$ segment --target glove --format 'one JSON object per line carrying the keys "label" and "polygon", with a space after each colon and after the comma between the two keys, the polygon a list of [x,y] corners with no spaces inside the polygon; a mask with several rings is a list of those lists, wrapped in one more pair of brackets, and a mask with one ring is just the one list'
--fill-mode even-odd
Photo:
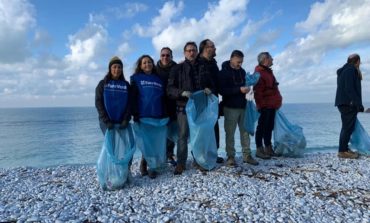
{"label": "glove", "polygon": [[190,91],[183,91],[181,94],[181,96],[185,97],[190,98],[192,94]]}
{"label": "glove", "polygon": [[205,94],[208,95],[212,94],[212,92],[209,88],[205,88],[204,91]]}
{"label": "glove", "polygon": [[359,107],[358,105],[358,112],[364,112],[364,108],[361,104]]}
{"label": "glove", "polygon": [[106,125],[107,129],[111,129],[109,130],[113,129],[113,123],[109,121],[106,123]]}
{"label": "glove", "polygon": [[127,128],[128,125],[128,121],[127,120],[123,120],[119,127],[119,129],[123,129]]}

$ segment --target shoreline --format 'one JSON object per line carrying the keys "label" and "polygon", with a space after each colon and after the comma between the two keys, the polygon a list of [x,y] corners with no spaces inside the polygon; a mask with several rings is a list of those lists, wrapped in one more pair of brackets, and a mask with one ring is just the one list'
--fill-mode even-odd
{"label": "shoreline", "polygon": [[119,191],[102,191],[98,184],[95,165],[77,164],[43,168],[25,167],[6,169],[0,169],[0,221],[81,222],[85,221],[116,222],[233,222],[259,222],[370,222],[370,158],[363,156],[357,160],[345,160],[337,158],[336,153],[310,153],[301,158],[275,158],[271,160],[259,160],[260,166],[243,165],[240,156],[236,159],[239,166],[235,168],[219,164],[214,170],[204,173],[193,168],[190,161],[187,165],[187,170],[180,176],[173,176],[173,167],[169,166],[155,179],[140,176],[138,159],[132,165],[133,182]]}

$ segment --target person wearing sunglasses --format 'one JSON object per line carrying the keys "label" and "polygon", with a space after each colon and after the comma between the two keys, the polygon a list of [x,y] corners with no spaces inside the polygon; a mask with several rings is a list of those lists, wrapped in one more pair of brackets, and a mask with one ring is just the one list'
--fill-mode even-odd
{"label": "person wearing sunglasses", "polygon": [[[173,59],[172,50],[168,47],[163,47],[160,52],[160,58],[156,64],[156,68],[157,74],[162,81],[165,90],[167,87],[170,70],[177,64]],[[166,95],[164,101],[167,111],[170,120],[168,125],[170,125],[174,122],[176,122],[176,101],[170,98]],[[174,153],[175,142],[171,141],[172,140],[167,139],[166,147],[166,151],[167,161],[176,167],[176,163]]]}

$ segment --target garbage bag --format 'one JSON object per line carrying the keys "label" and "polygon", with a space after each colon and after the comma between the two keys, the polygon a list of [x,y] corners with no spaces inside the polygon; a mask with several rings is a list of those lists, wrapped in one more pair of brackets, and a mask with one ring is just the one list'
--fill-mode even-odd
{"label": "garbage bag", "polygon": [[214,127],[216,122],[218,118],[218,99],[214,94],[207,95],[202,91],[198,91],[193,93],[187,103],[186,108],[186,112],[189,126],[190,134],[190,144],[192,151],[193,156],[197,164],[198,164],[203,168],[207,170],[211,170],[215,167],[217,158],[217,148],[215,136],[214,131]]}
{"label": "garbage bag", "polygon": [[368,134],[361,124],[357,118],[355,125],[355,128],[351,136],[350,142],[352,147],[354,148],[360,153],[364,155],[370,155],[370,138]]}
{"label": "garbage bag", "polygon": [[303,131],[302,127],[296,125],[289,122],[283,113],[279,110],[277,110],[275,118],[274,130],[274,137],[275,153],[285,156],[290,157],[300,157],[303,155],[306,144],[306,140]]}
{"label": "garbage bag", "polygon": [[103,190],[114,190],[122,188],[131,176],[129,165],[133,157],[135,150],[135,146],[133,132],[130,123],[126,129],[119,129],[119,125],[115,125],[115,129],[107,129],[104,140],[101,152],[97,162],[97,170],[98,180],[100,185]]}
{"label": "garbage bag", "polygon": [[254,72],[256,73],[250,74],[248,71],[245,76],[246,80],[246,86],[252,86],[256,85],[260,77],[260,73],[258,72]]}
{"label": "garbage bag", "polygon": [[136,146],[142,153],[144,158],[147,162],[149,169],[153,170],[158,171],[163,167],[166,162],[166,151],[167,129],[167,125],[169,118],[160,119],[152,118],[140,118],[140,123],[135,123],[134,126],[135,138],[136,142]]}
{"label": "garbage bag", "polygon": [[255,132],[255,124],[256,122],[259,118],[260,114],[257,109],[255,103],[251,100],[247,100],[245,112],[244,121],[244,126],[246,130],[249,134],[253,136]]}

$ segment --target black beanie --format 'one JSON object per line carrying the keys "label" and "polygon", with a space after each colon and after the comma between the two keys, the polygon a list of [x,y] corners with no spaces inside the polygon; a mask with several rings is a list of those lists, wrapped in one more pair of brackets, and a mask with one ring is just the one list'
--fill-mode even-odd
{"label": "black beanie", "polygon": [[121,64],[119,65],[123,66],[123,64],[120,58],[116,56],[115,56],[110,60],[109,65],[109,67],[108,67],[110,71],[111,66],[114,64]]}

